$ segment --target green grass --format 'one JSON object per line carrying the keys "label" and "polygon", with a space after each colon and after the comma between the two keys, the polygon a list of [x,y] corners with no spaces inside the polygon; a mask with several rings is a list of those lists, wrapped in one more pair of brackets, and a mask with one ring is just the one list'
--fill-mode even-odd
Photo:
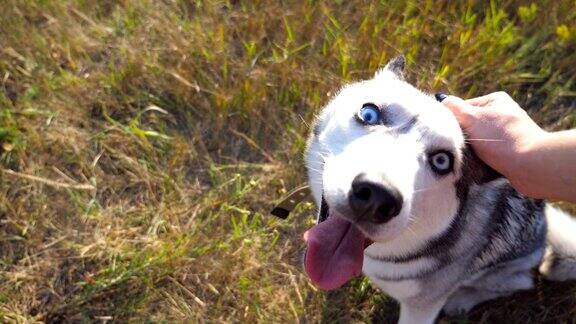
{"label": "green grass", "polygon": [[[302,234],[311,225],[314,208],[309,204],[301,205],[288,221],[276,220],[267,214],[275,198],[305,181],[301,158],[312,117],[344,82],[371,76],[378,67],[400,52],[408,58],[408,80],[430,92],[441,90],[468,98],[498,90],[507,91],[545,127],[554,130],[576,127],[576,3],[572,1],[458,1],[442,3],[435,1],[163,1],[55,1],[7,0],[0,2],[0,258],[0,322],[118,321],[261,322],[394,321],[397,306],[360,278],[337,292],[323,293],[311,286],[301,268]],[[572,322],[576,315],[576,285],[539,282],[538,289],[481,306],[466,318],[441,320],[445,322]]]}

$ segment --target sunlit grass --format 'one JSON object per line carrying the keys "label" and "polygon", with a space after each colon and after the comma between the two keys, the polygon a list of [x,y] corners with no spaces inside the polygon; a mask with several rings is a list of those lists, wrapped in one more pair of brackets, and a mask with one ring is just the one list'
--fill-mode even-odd
{"label": "sunlit grass", "polygon": [[[0,168],[0,187],[0,321],[191,321],[227,322],[332,321],[392,321],[397,315],[397,307],[360,278],[338,292],[324,294],[310,285],[301,268],[302,234],[311,224],[314,207],[303,203],[285,222],[267,215],[275,198],[305,181],[301,157],[313,115],[344,82],[369,77],[391,57],[403,53],[408,59],[408,80],[427,91],[443,91],[468,97],[505,89],[548,129],[576,128],[575,100],[576,92],[576,4],[572,1],[517,2],[357,1],[31,1],[0,1]],[[538,290],[482,307],[470,316],[473,321],[496,322],[570,321],[576,314],[575,286],[543,284]]]}

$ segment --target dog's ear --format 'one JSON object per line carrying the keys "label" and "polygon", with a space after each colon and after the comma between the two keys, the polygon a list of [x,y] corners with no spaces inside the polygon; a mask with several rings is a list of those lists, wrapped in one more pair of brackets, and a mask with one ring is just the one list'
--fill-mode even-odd
{"label": "dog's ear", "polygon": [[504,176],[489,166],[478,157],[470,145],[468,145],[463,149],[464,160],[463,177],[469,178],[467,180],[481,184],[495,180],[503,177]]}
{"label": "dog's ear", "polygon": [[406,61],[405,56],[401,55],[394,58],[390,61],[388,63],[386,66],[378,71],[375,76],[376,78],[384,75],[388,73],[390,73],[395,77],[400,80],[404,80],[404,70]]}

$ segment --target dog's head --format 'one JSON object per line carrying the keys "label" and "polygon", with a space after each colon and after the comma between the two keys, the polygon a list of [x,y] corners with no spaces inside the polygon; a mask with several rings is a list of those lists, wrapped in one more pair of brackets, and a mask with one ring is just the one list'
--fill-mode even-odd
{"label": "dog's head", "polygon": [[370,241],[389,244],[398,248],[398,254],[447,228],[457,211],[459,204],[457,183],[463,172],[463,162],[468,154],[465,144],[465,138],[455,117],[432,96],[425,94],[403,80],[404,57],[400,57],[393,60],[372,79],[347,85],[336,95],[320,113],[309,141],[306,158],[310,183],[315,200],[320,207],[319,224],[305,234],[308,245],[306,268],[313,281],[323,288],[329,289],[336,288],[361,271],[364,248]]}

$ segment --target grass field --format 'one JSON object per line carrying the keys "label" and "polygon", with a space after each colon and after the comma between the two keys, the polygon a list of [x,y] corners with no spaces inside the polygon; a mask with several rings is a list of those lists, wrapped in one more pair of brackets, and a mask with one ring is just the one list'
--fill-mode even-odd
{"label": "grass field", "polygon": [[[468,98],[501,89],[510,93],[534,118],[551,131],[576,127],[576,1],[513,1],[326,1],[76,0],[2,0],[0,10],[0,322],[173,322],[393,322],[398,315],[397,306],[360,278],[331,294],[312,288],[302,270],[303,232],[313,223],[314,205],[302,204],[287,222],[267,215],[274,201],[287,191],[304,182],[302,156],[310,120],[343,82],[368,77],[390,58],[402,52],[408,59],[408,80],[430,92],[441,90]],[[538,281],[538,289],[481,306],[466,318],[442,318],[441,323],[527,323],[531,322],[576,323],[576,285]]]}

